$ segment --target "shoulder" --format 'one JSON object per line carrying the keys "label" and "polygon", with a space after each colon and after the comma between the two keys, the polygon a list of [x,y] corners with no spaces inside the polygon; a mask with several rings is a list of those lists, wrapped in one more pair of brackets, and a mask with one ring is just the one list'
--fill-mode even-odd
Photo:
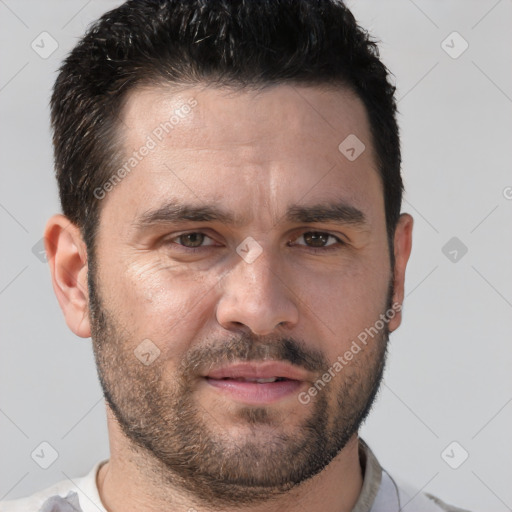
{"label": "shoulder", "polygon": [[0,512],[38,512],[42,505],[49,497],[57,495],[64,496],[68,494],[68,492],[75,489],[72,483],[68,481],[61,481],[43,490],[37,492],[27,497],[14,500],[0,502]]}
{"label": "shoulder", "polygon": [[99,497],[96,484],[96,475],[99,468],[105,461],[101,461],[94,465],[94,466],[86,476],[74,479],[63,480],[50,486],[27,497],[14,500],[4,501],[0,501],[0,512],[38,512],[44,503],[52,496],[59,496],[66,497],[69,492],[76,492],[78,496],[81,507],[84,512],[89,509],[89,505],[93,503],[93,508],[96,512],[104,510]]}
{"label": "shoulder", "polygon": [[390,494],[394,489],[394,493],[397,497],[399,502],[400,510],[405,509],[417,512],[471,512],[466,509],[459,508],[446,503],[440,499],[428,493],[424,493],[416,489],[404,481],[395,479],[389,475],[386,471],[383,471],[383,487],[387,487]]}
{"label": "shoulder", "polygon": [[439,506],[440,510],[448,512],[471,512],[466,509],[463,509],[447,504],[438,498],[430,494],[426,493],[425,496],[427,497]]}
{"label": "shoulder", "polygon": [[416,489],[405,481],[393,477],[383,468],[370,448],[364,441],[360,438],[360,458],[364,472],[363,488],[359,499],[353,512],[386,512],[398,510],[405,510],[413,512],[470,512],[467,510],[450,505],[430,494],[423,493],[421,489]]}

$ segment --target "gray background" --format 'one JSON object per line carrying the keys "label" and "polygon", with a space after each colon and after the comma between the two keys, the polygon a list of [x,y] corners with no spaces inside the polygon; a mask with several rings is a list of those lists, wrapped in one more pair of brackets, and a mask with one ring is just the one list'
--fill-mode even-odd
{"label": "gray background", "polygon": [[[512,388],[511,377],[512,278],[511,251],[512,175],[510,171],[512,135],[512,1],[365,0],[349,2],[361,24],[381,40],[382,57],[397,79],[403,150],[403,171],[407,191],[403,209],[416,217],[414,246],[408,272],[403,326],[391,337],[390,358],[380,398],[362,433],[388,472],[460,506],[488,512],[512,510],[511,462],[512,458]],[[0,377],[0,499],[15,499],[60,480],[85,474],[98,459],[109,457],[103,401],[93,362],[90,340],[77,339],[67,328],[52,290],[48,266],[35,255],[47,218],[59,209],[52,165],[48,102],[57,67],[91,21],[120,2],[75,0],[57,1],[0,0],[0,69],[1,161],[0,218],[2,238],[0,286],[1,338]],[[49,469],[42,469],[30,455],[46,440],[59,454]],[[34,40],[40,54],[51,50],[53,42],[41,32],[47,31],[59,46],[52,55],[43,58],[30,46]],[[456,469],[464,457],[464,449],[470,456]]]}

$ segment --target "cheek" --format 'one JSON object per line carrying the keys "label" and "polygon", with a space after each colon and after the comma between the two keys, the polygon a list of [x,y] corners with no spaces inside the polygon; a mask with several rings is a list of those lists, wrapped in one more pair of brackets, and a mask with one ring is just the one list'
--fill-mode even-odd
{"label": "cheek", "polygon": [[308,322],[312,322],[318,326],[325,340],[329,340],[325,349],[334,358],[348,346],[361,332],[375,324],[380,314],[384,312],[387,306],[387,301],[390,271],[385,261],[377,262],[371,265],[362,259],[324,273],[314,272],[308,273],[303,281],[303,301],[302,314],[308,318]]}
{"label": "cheek", "polygon": [[205,322],[210,318],[208,311],[212,310],[211,302],[214,295],[213,290],[219,278],[215,272],[194,272],[169,268],[164,259],[153,257],[153,261],[146,263],[129,261],[124,264],[118,264],[103,285],[109,306],[116,312],[117,321],[131,333],[135,344],[137,340],[150,339],[157,345],[164,355],[175,357],[180,353],[185,352]]}

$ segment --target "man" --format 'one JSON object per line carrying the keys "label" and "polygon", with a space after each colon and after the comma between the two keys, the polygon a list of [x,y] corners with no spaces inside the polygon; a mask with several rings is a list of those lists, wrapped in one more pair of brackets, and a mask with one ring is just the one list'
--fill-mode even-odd
{"label": "man", "polygon": [[357,433],[376,396],[383,373],[389,334],[400,326],[406,267],[411,248],[413,218],[401,213],[400,151],[394,92],[376,48],[340,1],[289,0],[255,1],[132,0],[102,17],[76,46],[59,72],[52,99],[55,157],[63,214],[50,218],[44,235],[54,288],[69,328],[80,337],[91,337],[99,376],[106,400],[111,458],[98,463],[84,479],[61,483],[25,499],[2,504],[1,511],[244,511],[321,510],[325,512],[461,511],[396,481],[384,470]]}

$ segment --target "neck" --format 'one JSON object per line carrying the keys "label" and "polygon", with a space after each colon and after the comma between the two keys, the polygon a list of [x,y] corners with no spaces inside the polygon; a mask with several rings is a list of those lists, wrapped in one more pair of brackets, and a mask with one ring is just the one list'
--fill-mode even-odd
{"label": "neck", "polygon": [[111,457],[100,469],[97,476],[98,491],[107,512],[121,512],[127,510],[137,510],[143,512],[155,512],[167,509],[171,509],[177,512],[189,512],[196,509],[205,512],[279,512],[295,509],[298,501],[304,510],[316,510],[320,509],[324,512],[348,512],[352,510],[361,491],[363,481],[359,455],[359,440],[356,433],[332,462],[321,472],[314,477],[285,493],[253,506],[236,506],[220,508],[201,501],[178,485],[173,485],[170,477],[162,478],[164,469],[139,450],[127,445],[127,441],[110,416],[109,425]]}

